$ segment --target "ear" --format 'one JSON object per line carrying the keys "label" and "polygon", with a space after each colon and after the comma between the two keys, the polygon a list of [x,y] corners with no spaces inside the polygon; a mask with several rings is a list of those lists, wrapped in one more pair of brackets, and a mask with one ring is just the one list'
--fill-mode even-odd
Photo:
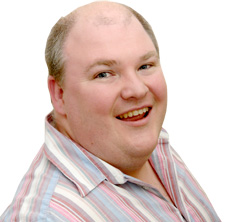
{"label": "ear", "polygon": [[60,86],[54,78],[54,77],[49,75],[48,78],[48,87],[50,94],[51,100],[55,111],[61,115],[65,115],[64,103],[63,96],[63,90],[61,86]]}

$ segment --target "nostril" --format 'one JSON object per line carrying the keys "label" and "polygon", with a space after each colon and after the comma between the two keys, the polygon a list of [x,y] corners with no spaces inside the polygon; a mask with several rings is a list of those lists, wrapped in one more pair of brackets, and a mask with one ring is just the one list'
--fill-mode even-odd
{"label": "nostril", "polygon": [[138,81],[125,84],[121,91],[121,97],[126,100],[131,98],[140,99],[144,97],[146,97],[145,96],[149,90],[147,86],[141,81],[140,80]]}

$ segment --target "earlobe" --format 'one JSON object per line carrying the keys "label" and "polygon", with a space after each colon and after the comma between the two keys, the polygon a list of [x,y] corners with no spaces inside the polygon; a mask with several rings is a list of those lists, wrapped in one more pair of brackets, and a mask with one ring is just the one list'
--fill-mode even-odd
{"label": "earlobe", "polygon": [[65,115],[64,106],[63,94],[63,90],[61,86],[60,86],[54,78],[54,77],[49,75],[48,78],[48,87],[50,94],[52,103],[55,111],[61,115]]}

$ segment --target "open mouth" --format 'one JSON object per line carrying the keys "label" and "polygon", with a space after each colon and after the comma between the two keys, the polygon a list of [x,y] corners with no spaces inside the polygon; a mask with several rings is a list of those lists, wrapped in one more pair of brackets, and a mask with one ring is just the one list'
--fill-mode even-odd
{"label": "open mouth", "polygon": [[131,111],[120,115],[116,117],[117,119],[125,121],[137,121],[147,117],[151,109],[152,108],[147,107],[140,109]]}

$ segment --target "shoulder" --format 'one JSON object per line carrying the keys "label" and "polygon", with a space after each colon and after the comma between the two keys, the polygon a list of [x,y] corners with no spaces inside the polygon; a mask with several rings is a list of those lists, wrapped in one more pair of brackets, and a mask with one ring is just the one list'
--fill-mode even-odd
{"label": "shoulder", "polygon": [[1,221],[45,221],[51,198],[60,176],[60,171],[48,160],[44,154],[42,146],[40,151],[35,158],[31,165],[29,169],[21,181],[18,187],[17,191],[13,200],[11,204],[3,214],[0,220]]}

